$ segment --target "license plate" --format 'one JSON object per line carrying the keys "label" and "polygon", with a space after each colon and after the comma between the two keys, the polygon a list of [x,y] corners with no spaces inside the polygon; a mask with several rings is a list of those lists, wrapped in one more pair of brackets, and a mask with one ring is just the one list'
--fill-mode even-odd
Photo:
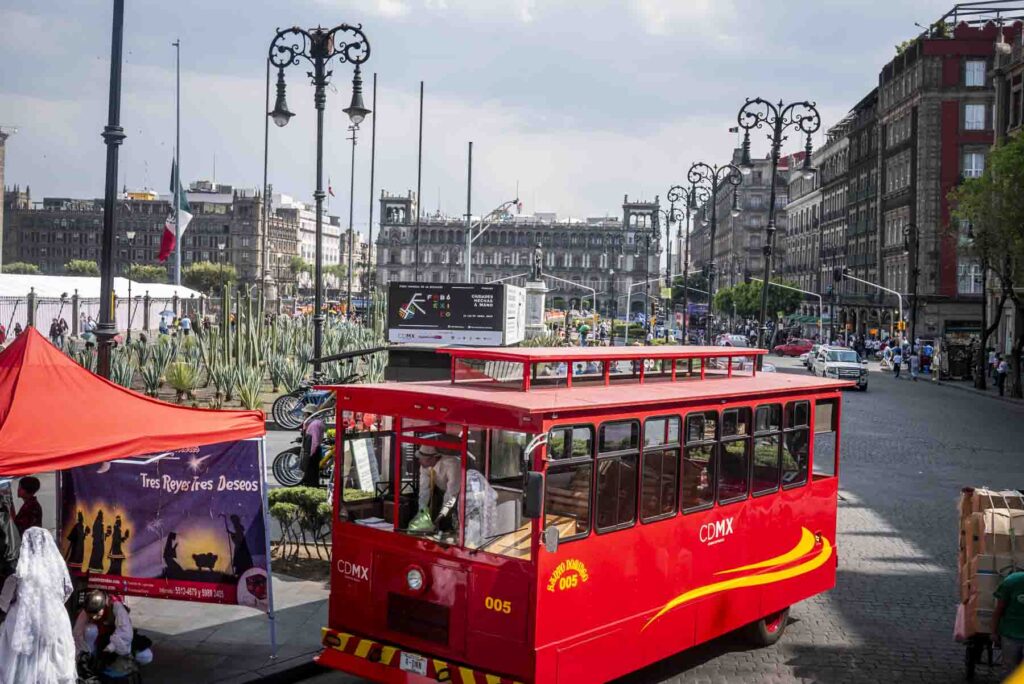
{"label": "license plate", "polygon": [[401,670],[424,676],[426,676],[428,662],[426,658],[415,654],[402,652],[400,656],[400,661],[399,665]]}

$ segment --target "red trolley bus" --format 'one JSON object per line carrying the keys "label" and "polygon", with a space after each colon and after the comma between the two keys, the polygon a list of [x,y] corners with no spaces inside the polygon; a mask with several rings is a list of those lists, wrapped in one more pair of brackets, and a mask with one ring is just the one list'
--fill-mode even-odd
{"label": "red trolley bus", "polygon": [[338,411],[371,414],[369,431],[344,433],[335,470],[333,544],[329,618],[318,663],[381,682],[604,682],[743,626],[764,646],[782,635],[791,605],[835,586],[840,390],[853,384],[798,374],[758,373],[738,360],[765,352],[740,347],[652,347],[439,349],[451,357],[451,378],[443,382],[336,386]]}

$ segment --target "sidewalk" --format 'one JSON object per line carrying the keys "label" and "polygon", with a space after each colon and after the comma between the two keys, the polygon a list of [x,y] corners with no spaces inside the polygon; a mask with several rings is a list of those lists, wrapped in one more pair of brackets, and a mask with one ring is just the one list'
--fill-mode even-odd
{"label": "sidewalk", "polygon": [[936,384],[953,388],[980,396],[986,396],[990,398],[1014,404],[1024,405],[1024,400],[1013,398],[1008,395],[1004,396],[1000,396],[996,387],[993,381],[989,381],[986,390],[980,390],[974,387],[973,381],[969,380],[963,381],[945,380],[941,380],[934,383]]}
{"label": "sidewalk", "polygon": [[299,580],[288,576],[274,575],[273,585],[278,650],[276,659],[271,659],[269,620],[266,615],[249,608],[129,597],[127,601],[135,627],[153,640],[154,661],[142,673],[147,684],[192,684],[296,681],[321,671],[311,660],[320,649],[320,628],[326,624],[328,590],[324,583]]}

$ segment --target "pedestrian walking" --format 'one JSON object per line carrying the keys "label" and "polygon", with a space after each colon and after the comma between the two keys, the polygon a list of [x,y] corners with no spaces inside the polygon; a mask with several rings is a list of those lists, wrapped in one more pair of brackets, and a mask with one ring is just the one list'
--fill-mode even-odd
{"label": "pedestrian walking", "polygon": [[998,356],[994,348],[989,347],[988,352],[987,368],[990,379],[994,379],[997,365],[998,363]]}
{"label": "pedestrian walking", "polygon": [[911,353],[908,358],[908,363],[910,371],[910,376],[913,381],[917,381],[920,364],[920,360],[917,353]]}
{"label": "pedestrian walking", "polygon": [[995,380],[998,390],[1000,396],[1004,396],[1006,378],[1008,374],[1008,364],[1004,356],[1000,354],[997,357],[995,376]]}
{"label": "pedestrian walking", "polygon": [[897,347],[893,351],[892,363],[894,379],[899,379],[903,357],[901,349]]}
{"label": "pedestrian walking", "polygon": [[1017,571],[1009,574],[999,585],[994,593],[996,604],[992,619],[993,628],[991,636],[993,643],[1002,650],[1004,674],[1008,676],[1014,672],[1024,659],[1024,572]]}

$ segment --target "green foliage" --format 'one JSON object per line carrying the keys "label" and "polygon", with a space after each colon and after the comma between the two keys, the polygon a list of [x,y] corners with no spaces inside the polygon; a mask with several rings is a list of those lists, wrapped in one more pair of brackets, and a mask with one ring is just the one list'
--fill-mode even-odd
{"label": "green foliage", "polygon": [[295,278],[303,273],[311,273],[314,266],[300,256],[292,256],[289,263],[289,270]]}
{"label": "green foliage", "polygon": [[3,272],[9,274],[35,275],[41,273],[40,269],[38,265],[24,262],[12,262],[3,266]]}
{"label": "green foliage", "polygon": [[[716,311],[723,315],[730,315],[735,311],[736,315],[751,318],[759,316],[760,310],[762,283],[758,281],[753,281],[749,283],[738,283],[733,286],[719,290],[715,293],[714,306]],[[784,316],[796,311],[804,299],[804,295],[799,292],[779,287],[770,287],[768,294],[768,314],[780,313]],[[794,286],[788,281],[773,281],[785,285]]]}
{"label": "green foliage", "polygon": [[311,487],[290,487],[271,490],[268,494],[269,512],[279,523],[282,532],[281,549],[282,558],[291,559],[298,557],[300,548],[312,542],[319,558],[330,557],[326,541],[330,533],[332,509],[325,490]]}
{"label": "green foliage", "polygon": [[134,376],[133,351],[129,348],[120,348],[114,350],[111,356],[110,379],[117,384],[130,389]]}
{"label": "green foliage", "polygon": [[166,374],[166,382],[176,391],[176,400],[179,404],[185,396],[192,397],[192,393],[199,383],[200,378],[195,368],[187,362],[177,361],[172,363],[167,367]]}
{"label": "green foliage", "polygon": [[156,363],[152,361],[140,367],[140,373],[143,383],[145,394],[151,397],[156,397],[158,390],[162,383],[163,372],[163,368]]}
{"label": "green foliage", "polygon": [[[685,286],[689,288],[688,297],[688,302],[706,302],[708,289],[708,280],[701,272],[688,275]],[[681,304],[683,300],[684,284],[684,280],[681,276],[673,279],[673,292],[672,297],[674,305],[677,303]]]}
{"label": "green foliage", "polygon": [[182,282],[188,287],[204,292],[216,289],[221,289],[225,284],[237,281],[237,273],[233,265],[202,261],[190,264],[182,269]]}
{"label": "green foliage", "polygon": [[166,283],[168,280],[168,272],[166,267],[157,265],[133,264],[128,268],[128,276],[131,280],[142,283]]}
{"label": "green foliage", "polygon": [[65,270],[67,275],[78,276],[91,276],[96,277],[100,275],[100,270],[96,261],[82,260],[71,260],[65,264]]}
{"label": "green foliage", "polygon": [[536,348],[537,347],[555,347],[566,346],[566,342],[562,336],[554,334],[546,334],[539,336],[526,339],[519,344],[520,347]]}
{"label": "green foliage", "polygon": [[262,408],[262,397],[263,375],[262,368],[257,366],[252,368],[244,367],[236,369],[236,382],[240,401],[245,408],[252,410]]}

